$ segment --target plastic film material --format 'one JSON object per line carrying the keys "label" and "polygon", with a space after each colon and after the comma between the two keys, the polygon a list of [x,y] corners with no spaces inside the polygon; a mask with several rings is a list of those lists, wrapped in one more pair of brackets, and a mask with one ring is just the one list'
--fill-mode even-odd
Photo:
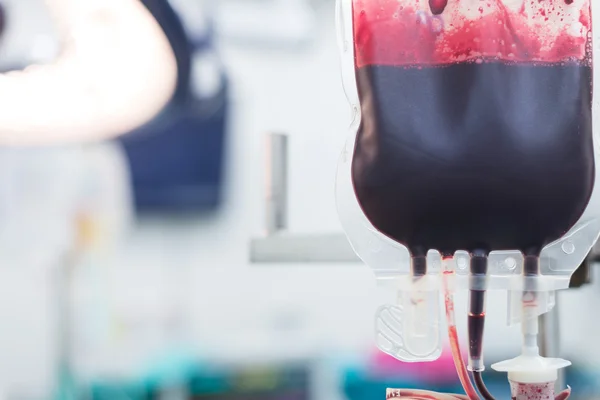
{"label": "plastic film material", "polygon": [[[347,141],[339,159],[336,183],[337,207],[341,223],[354,250],[361,259],[372,268],[379,283],[404,293],[408,299],[412,290],[412,281],[410,263],[411,258],[408,248],[384,235],[367,218],[358,201],[352,179],[352,165],[358,131],[363,118],[358,94],[355,65],[356,59],[353,31],[353,0],[337,0],[337,10],[336,14],[342,70],[343,87],[352,112]],[[523,279],[523,254],[518,249],[490,251],[486,284],[488,290],[509,290],[509,323],[520,322],[521,315],[520,298],[518,302],[513,302],[513,296],[519,297],[524,289],[531,286],[527,283],[527,279],[534,279],[536,292],[550,292],[568,288],[571,275],[584,259],[600,235],[600,195],[596,182],[599,176],[599,162],[594,162],[595,178],[594,189],[587,205],[579,219],[565,235],[544,247],[540,254],[539,276]],[[422,9],[415,17],[416,22],[423,20],[433,29],[444,29],[448,27],[440,16],[427,9],[429,2],[422,0],[360,0],[363,4],[371,2],[381,3],[383,8],[389,2],[396,2],[400,11],[404,4],[415,3]],[[467,289],[474,284],[469,275],[470,254],[464,249],[454,253],[453,266],[455,273],[454,290]],[[426,291],[441,291],[441,255],[434,249],[428,249],[428,263]],[[593,141],[593,156],[597,160],[600,153],[598,130],[600,123],[600,96],[594,96],[592,105]],[[595,47],[587,49],[593,65],[600,65],[600,29],[589,30],[587,37],[588,44],[593,43]],[[571,5],[581,8],[590,5],[592,21],[600,21],[600,3],[588,0],[574,0]],[[553,293],[538,298],[536,312],[539,316],[553,307]],[[424,316],[430,326],[440,325],[438,313]],[[494,4],[505,4],[510,8],[521,1],[493,0]],[[598,79],[599,68],[593,68],[592,74],[593,82]],[[408,318],[407,308],[402,308],[402,318]],[[574,23],[572,29],[576,30],[582,27]],[[390,309],[395,306],[386,306],[381,309]],[[539,58],[549,57],[546,53]],[[462,0],[463,4],[472,0]],[[382,21],[387,17],[381,14]]]}
{"label": "plastic film material", "polygon": [[442,352],[442,331],[440,321],[440,303],[439,292],[433,291],[421,290],[418,279],[412,291],[398,291],[397,304],[381,306],[376,315],[376,337],[378,348],[385,353],[406,362],[434,361],[439,358]]}
{"label": "plastic film material", "polygon": [[468,399],[478,400],[479,397],[471,380],[460,349],[460,345],[456,326],[455,313],[454,294],[453,287],[454,289],[453,279],[456,275],[451,267],[451,258],[445,257],[442,261],[443,279],[444,285],[443,289],[447,328],[452,356],[459,379]]}
{"label": "plastic film material", "polygon": [[[508,292],[508,300],[507,325],[513,325],[523,321],[524,319],[535,318],[552,310],[556,303],[556,295],[555,291],[525,292],[518,290]],[[524,303],[528,303],[527,307],[524,307]]]}

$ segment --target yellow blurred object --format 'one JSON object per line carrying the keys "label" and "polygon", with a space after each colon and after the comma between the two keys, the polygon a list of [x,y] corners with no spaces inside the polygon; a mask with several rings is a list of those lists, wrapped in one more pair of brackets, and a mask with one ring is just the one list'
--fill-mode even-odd
{"label": "yellow blurred object", "polygon": [[100,235],[100,231],[98,221],[89,214],[81,214],[76,217],[76,245],[78,249],[89,249],[93,247],[98,244]]}
{"label": "yellow blurred object", "polygon": [[239,376],[235,383],[236,388],[239,390],[249,390],[264,391],[273,390],[277,385],[277,375],[275,371],[257,368],[249,371],[246,371]]}

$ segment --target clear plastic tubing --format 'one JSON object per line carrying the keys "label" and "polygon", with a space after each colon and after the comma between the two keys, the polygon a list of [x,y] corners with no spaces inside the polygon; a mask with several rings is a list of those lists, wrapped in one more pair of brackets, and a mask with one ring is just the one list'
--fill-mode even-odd
{"label": "clear plastic tubing", "polygon": [[454,307],[454,296],[450,281],[455,273],[451,266],[452,257],[445,256],[442,261],[443,275],[444,300],[448,330],[448,334],[455,366],[461,383],[469,400],[478,400],[479,397],[469,377],[468,372],[461,354],[456,325]]}
{"label": "clear plastic tubing", "polygon": [[485,369],[482,352],[483,342],[483,335],[485,323],[485,285],[481,285],[481,281],[485,279],[487,273],[488,253],[481,250],[476,250],[471,255],[471,276],[469,306],[468,325],[469,351],[469,370],[477,372],[481,372]]}
{"label": "clear plastic tubing", "polygon": [[[430,391],[410,389],[388,389],[386,399],[392,399],[434,400],[480,400],[480,399],[470,379],[460,348],[455,319],[453,287],[452,279],[455,273],[452,267],[452,256],[444,256],[442,260],[444,300],[449,339],[451,347],[454,362],[460,381],[467,395],[449,394],[438,393]],[[418,272],[419,266],[417,265],[417,271],[412,270],[416,279]]]}
{"label": "clear plastic tubing", "polygon": [[435,392],[412,389],[388,389],[386,398],[387,400],[394,399],[400,399],[423,400],[469,400],[469,398],[464,395],[450,394],[435,393]]}

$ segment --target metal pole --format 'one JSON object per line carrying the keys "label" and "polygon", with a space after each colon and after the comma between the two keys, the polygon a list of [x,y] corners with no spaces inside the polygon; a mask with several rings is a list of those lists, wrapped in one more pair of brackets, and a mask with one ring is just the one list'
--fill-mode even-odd
{"label": "metal pole", "polygon": [[314,234],[293,234],[288,231],[288,135],[272,133],[266,136],[266,156],[265,169],[266,173],[265,192],[265,231],[262,237],[250,239],[250,260],[254,263],[324,263],[334,262],[353,263],[362,261],[357,257],[344,233]]}
{"label": "metal pole", "polygon": [[266,211],[266,234],[270,235],[287,229],[288,221],[287,199],[288,187],[288,137],[283,134],[270,134],[267,136],[266,147],[267,154],[266,161]]}
{"label": "metal pole", "polygon": [[[539,334],[540,352],[542,356],[556,358],[560,357],[560,333],[559,312],[558,308],[559,304],[559,297],[557,292],[556,294],[556,304],[552,310],[540,316],[539,323]],[[565,389],[566,387],[565,370],[561,368],[558,372],[558,378],[556,382],[556,389],[557,393]]]}

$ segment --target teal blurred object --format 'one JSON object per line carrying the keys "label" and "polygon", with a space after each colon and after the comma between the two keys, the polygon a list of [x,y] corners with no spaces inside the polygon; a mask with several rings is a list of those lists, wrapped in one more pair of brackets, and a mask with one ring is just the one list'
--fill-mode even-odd
{"label": "teal blurred object", "polygon": [[58,378],[57,391],[54,396],[54,400],[76,400],[81,397],[78,392],[78,388],[76,380],[71,371],[66,365],[61,365],[59,368]]}
{"label": "teal blurred object", "polygon": [[455,383],[433,383],[429,382],[425,383],[411,376],[393,376],[390,374],[378,373],[374,373],[362,366],[354,366],[346,368],[343,374],[343,392],[348,400],[366,400],[385,399],[386,393],[386,389],[391,388],[416,389],[425,389],[445,393],[464,393],[464,392],[457,378]]}
{"label": "teal blurred object", "polygon": [[[256,400],[307,400],[311,398],[310,379],[312,365],[303,363],[293,364],[253,365],[221,370],[220,379],[215,380],[215,371],[201,371],[191,382],[189,392],[192,400]],[[220,384],[225,383],[220,389],[216,383]]]}
{"label": "teal blurred object", "polygon": [[193,356],[191,351],[184,350],[172,350],[165,355],[160,357],[153,363],[151,363],[151,367],[141,373],[138,379],[146,389],[147,391],[152,392],[167,387],[185,387],[198,370],[204,367],[197,357]]}
{"label": "teal blurred object", "polygon": [[567,369],[566,383],[573,388],[572,394],[569,400],[587,400],[600,397],[600,370],[584,370],[571,367]]}
{"label": "teal blurred object", "polygon": [[109,382],[103,383],[99,382],[91,386],[89,393],[89,396],[85,397],[85,400],[150,400],[151,398],[150,393],[146,391],[144,387],[139,385],[115,382]]}
{"label": "teal blurred object", "polygon": [[90,392],[91,396],[87,400],[150,400],[158,398],[159,393],[178,388],[187,391],[190,382],[199,370],[206,368],[191,351],[173,349],[164,355],[157,357],[156,361],[150,363],[150,367],[141,371],[132,381],[102,380],[94,382],[91,386]]}
{"label": "teal blurred object", "polygon": [[55,400],[154,400],[164,398],[167,393],[177,393],[178,399],[191,400],[310,400],[310,364],[260,365],[239,366],[206,364],[183,353],[173,353],[163,358],[152,367],[143,372],[134,381],[100,380],[93,383],[82,397],[83,391],[74,391],[75,395]]}

